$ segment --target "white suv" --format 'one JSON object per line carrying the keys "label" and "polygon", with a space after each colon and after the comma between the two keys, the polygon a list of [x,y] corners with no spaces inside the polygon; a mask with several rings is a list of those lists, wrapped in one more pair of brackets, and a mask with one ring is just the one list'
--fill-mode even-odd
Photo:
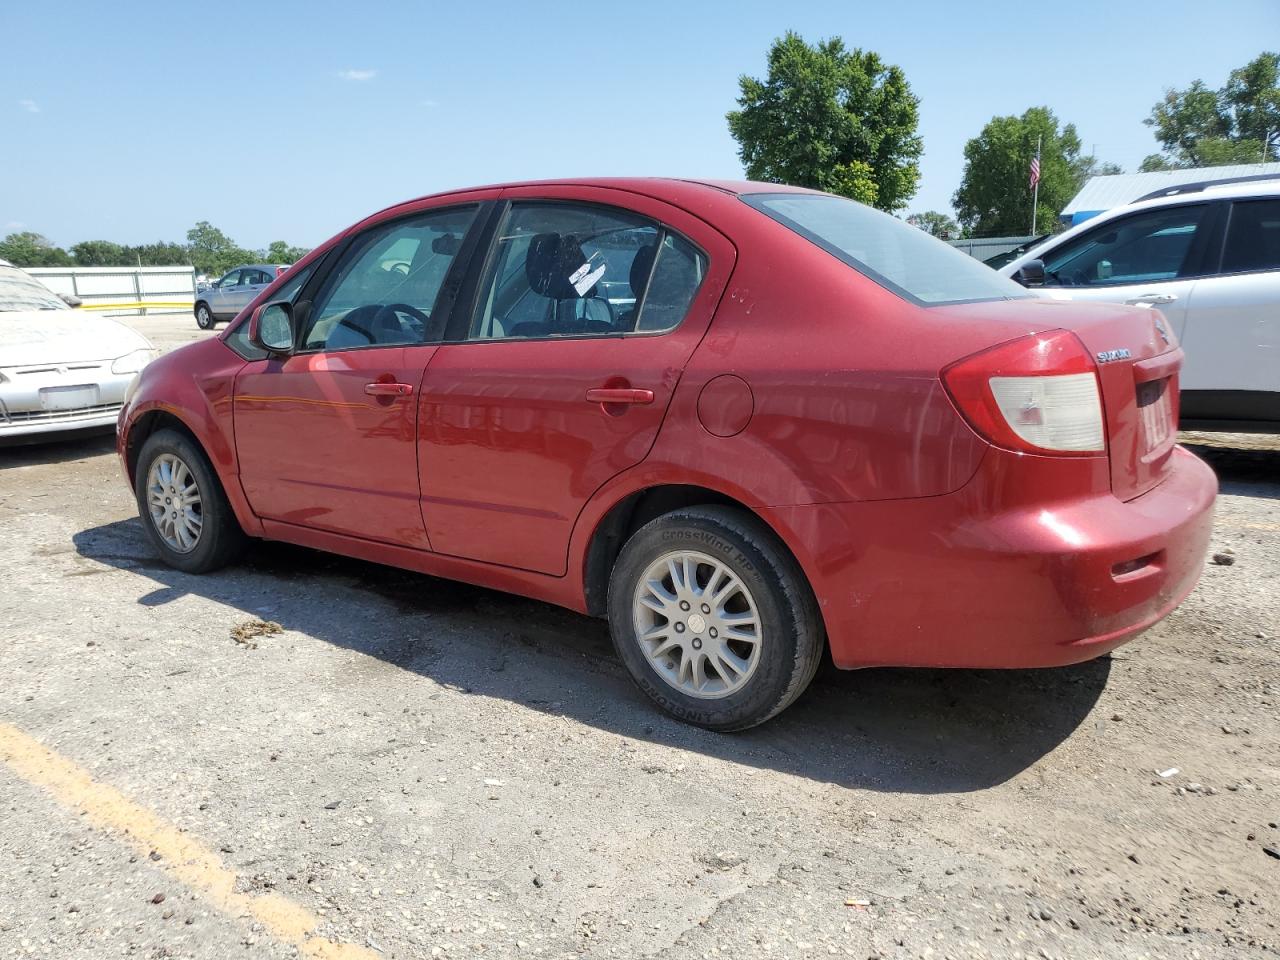
{"label": "white suv", "polygon": [[998,270],[1047,297],[1147,305],[1160,309],[1176,333],[1187,356],[1181,374],[1181,417],[1184,427],[1248,431],[1280,431],[1280,179],[1224,181],[1180,185],[1104,213],[1042,243]]}

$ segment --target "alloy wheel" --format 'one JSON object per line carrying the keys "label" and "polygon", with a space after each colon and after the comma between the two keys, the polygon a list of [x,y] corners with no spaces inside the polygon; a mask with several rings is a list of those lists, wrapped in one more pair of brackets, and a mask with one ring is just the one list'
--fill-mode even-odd
{"label": "alloy wheel", "polygon": [[165,453],[155,458],[150,467],[147,480],[147,501],[153,525],[168,547],[179,553],[188,553],[198,545],[203,525],[202,497],[194,475],[186,463],[176,455]]}
{"label": "alloy wheel", "polygon": [[741,579],[722,561],[697,551],[679,551],[662,555],[649,566],[637,584],[633,598],[633,621],[636,639],[655,671],[671,686],[685,695],[702,699],[716,699],[730,695],[745,686],[758,666],[763,638],[760,614],[755,601]]}

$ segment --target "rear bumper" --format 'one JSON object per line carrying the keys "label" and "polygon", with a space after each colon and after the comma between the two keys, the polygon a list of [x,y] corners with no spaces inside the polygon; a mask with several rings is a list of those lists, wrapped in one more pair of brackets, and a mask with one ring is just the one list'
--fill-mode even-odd
{"label": "rear bumper", "polygon": [[1101,470],[1105,461],[1046,464],[993,450],[969,486],[951,495],[913,500],[774,508],[771,519],[809,550],[801,557],[819,598],[836,664],[846,668],[879,665],[1008,668],[1055,666],[1091,659],[1114,648],[1167,615],[1196,586],[1208,547],[1217,482],[1209,466],[1179,447],[1173,453],[1170,472],[1157,487],[1126,503],[1109,493],[1057,497],[1036,477]]}

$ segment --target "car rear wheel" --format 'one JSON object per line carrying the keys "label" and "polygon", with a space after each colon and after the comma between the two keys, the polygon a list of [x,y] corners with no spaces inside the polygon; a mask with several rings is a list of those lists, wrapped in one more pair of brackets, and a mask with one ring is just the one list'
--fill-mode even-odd
{"label": "car rear wheel", "polygon": [[687,722],[718,731],[742,730],[766,721],[792,703],[809,684],[820,662],[824,640],[816,603],[798,565],[771,531],[746,511],[716,506],[682,509],[657,518],[636,532],[625,545],[612,572],[609,593],[609,619],[616,651],[641,689],[670,714]]}
{"label": "car rear wheel", "polygon": [[204,573],[225,565],[241,550],[245,538],[215,473],[204,452],[187,436],[175,430],[162,429],[147,438],[140,453],[135,473],[135,490],[140,516],[151,541],[166,564],[188,573]]}
{"label": "car rear wheel", "polygon": [[204,303],[196,305],[195,316],[198,326],[202,329],[212,329],[216,324],[216,318],[212,313],[208,305]]}

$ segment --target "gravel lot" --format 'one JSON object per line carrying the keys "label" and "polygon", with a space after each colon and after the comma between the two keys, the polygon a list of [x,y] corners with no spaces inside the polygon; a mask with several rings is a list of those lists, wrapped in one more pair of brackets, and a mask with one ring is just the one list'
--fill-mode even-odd
{"label": "gravel lot", "polygon": [[[517,598],[280,545],[260,545],[241,566],[201,578],[159,566],[145,540],[107,438],[0,450],[0,835],[0,957],[401,957],[1280,957],[1280,438],[1188,436],[1223,480],[1212,562],[1195,594],[1171,617],[1109,659],[1047,672],[823,671],[809,693],[777,721],[743,735],[720,736],[685,727],[654,712],[612,656],[604,623]],[[184,316],[132,321],[165,347],[204,335]],[[278,621],[284,631],[253,636],[257,620]]]}

